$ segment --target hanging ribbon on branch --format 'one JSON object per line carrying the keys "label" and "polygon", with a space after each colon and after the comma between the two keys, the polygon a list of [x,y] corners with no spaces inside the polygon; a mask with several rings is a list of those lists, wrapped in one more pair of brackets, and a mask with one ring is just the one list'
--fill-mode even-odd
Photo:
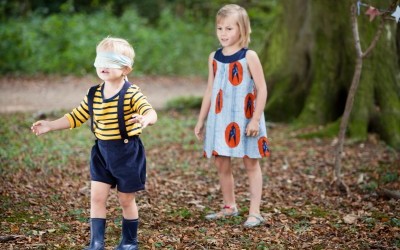
{"label": "hanging ribbon on branch", "polygon": [[358,0],[357,3],[357,12],[359,16],[361,7],[365,7],[368,8],[366,12],[365,11],[365,15],[369,16],[369,18],[370,22],[374,20],[375,18],[375,17],[388,13],[392,14],[390,15],[395,18],[396,22],[399,22],[400,18],[400,8],[398,5],[396,8],[395,12],[392,13],[392,11],[387,9],[385,10],[379,9],[371,5],[361,2],[361,0]]}
{"label": "hanging ribbon on branch", "polygon": [[399,22],[400,18],[400,7],[398,6],[397,6],[395,11],[394,14],[393,12],[391,16],[395,18],[396,22]]}

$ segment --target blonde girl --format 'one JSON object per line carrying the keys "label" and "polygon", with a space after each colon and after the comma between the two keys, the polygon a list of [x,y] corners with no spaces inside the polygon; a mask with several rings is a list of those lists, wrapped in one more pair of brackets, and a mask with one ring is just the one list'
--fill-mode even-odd
{"label": "blonde girl", "polygon": [[264,219],[261,215],[260,208],[262,193],[262,174],[259,161],[260,158],[269,156],[269,149],[264,116],[264,109],[267,97],[267,89],[263,71],[260,61],[256,52],[248,49],[251,30],[249,18],[245,9],[235,4],[230,4],[221,8],[216,15],[216,34],[221,47],[209,55],[208,66],[209,70],[208,83],[203,99],[201,108],[194,131],[197,138],[204,141],[204,155],[209,158],[214,155],[223,199],[222,209],[218,212],[207,215],[207,219],[217,219],[239,215],[239,210],[235,199],[234,186],[234,178],[232,173],[231,158],[242,158],[249,179],[250,203],[249,213],[244,224],[245,227],[255,227],[264,223]]}

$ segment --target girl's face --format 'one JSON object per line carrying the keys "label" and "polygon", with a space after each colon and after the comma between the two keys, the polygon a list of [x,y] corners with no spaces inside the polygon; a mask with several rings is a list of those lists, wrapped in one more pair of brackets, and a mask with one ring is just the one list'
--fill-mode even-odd
{"label": "girl's face", "polygon": [[224,17],[219,20],[217,24],[217,31],[216,31],[218,39],[222,47],[226,48],[227,47],[233,47],[231,48],[239,47],[240,37],[240,33],[238,24],[237,24],[235,16],[229,15],[231,16]]}

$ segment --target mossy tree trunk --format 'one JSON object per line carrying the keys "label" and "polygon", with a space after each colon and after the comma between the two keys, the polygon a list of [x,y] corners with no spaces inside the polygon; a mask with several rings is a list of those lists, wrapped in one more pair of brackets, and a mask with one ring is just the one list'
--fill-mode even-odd
{"label": "mossy tree trunk", "polygon": [[[334,123],[338,124],[343,114],[346,100],[353,77],[356,55],[353,36],[351,30],[350,7],[353,1],[343,0],[336,1],[308,0],[297,1],[281,0],[275,25],[271,26],[272,34],[265,46],[261,58],[269,80],[269,98],[266,108],[266,113],[270,120],[281,121],[296,121],[301,124],[327,124]],[[364,61],[359,87],[355,97],[348,128],[348,136],[359,139],[366,139],[368,131],[378,133],[384,141],[396,148],[400,148],[400,106],[399,55],[397,45],[399,41],[399,29],[395,21],[387,20],[383,33],[375,48]],[[362,8],[358,17],[360,38],[362,47],[366,48],[370,43],[379,25],[378,17],[371,23],[364,14],[366,10]],[[393,2],[389,0],[380,1],[370,1],[370,4],[381,9],[385,9]]]}

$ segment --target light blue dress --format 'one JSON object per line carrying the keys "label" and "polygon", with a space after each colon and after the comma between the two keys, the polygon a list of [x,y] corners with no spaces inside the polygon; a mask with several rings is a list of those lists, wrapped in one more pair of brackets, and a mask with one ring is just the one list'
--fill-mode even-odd
{"label": "light blue dress", "polygon": [[246,57],[247,48],[243,48],[234,54],[229,56],[224,56],[221,49],[216,50],[213,62],[214,78],[211,101],[211,106],[208,114],[204,146],[204,156],[208,158],[215,155],[243,158],[260,158],[269,156],[270,152],[265,122],[264,113],[261,117],[259,127],[259,135],[256,137],[249,137],[245,135],[246,127],[253,115],[256,103],[256,88],[254,82],[249,73]]}

